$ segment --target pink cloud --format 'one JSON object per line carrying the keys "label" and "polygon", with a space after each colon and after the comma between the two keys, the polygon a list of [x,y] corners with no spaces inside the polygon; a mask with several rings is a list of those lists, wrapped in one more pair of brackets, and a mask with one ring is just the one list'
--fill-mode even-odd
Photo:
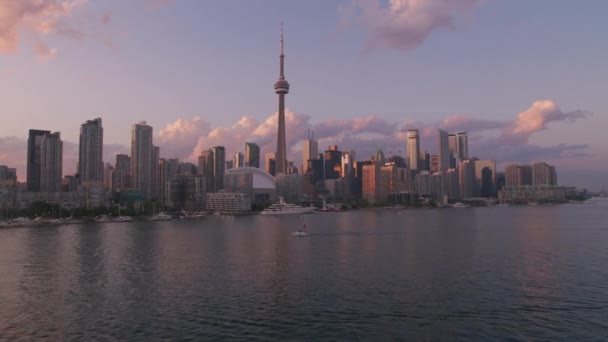
{"label": "pink cloud", "polygon": [[[551,128],[550,124],[559,122],[570,123],[589,117],[589,113],[582,111],[563,112],[552,100],[534,102],[529,108],[514,116],[512,120],[495,120],[477,119],[462,115],[453,115],[437,122],[394,122],[373,116],[362,117],[345,120],[327,120],[312,125],[309,115],[286,111],[288,158],[300,164],[302,143],[307,136],[309,127],[313,129],[321,152],[334,143],[342,150],[355,150],[359,159],[363,159],[373,154],[380,144],[387,155],[400,154],[405,156],[406,146],[405,132],[411,128],[421,129],[422,148],[433,154],[436,150],[436,128],[443,128],[450,132],[463,131],[469,132],[470,151],[473,156],[495,159],[500,162],[526,162],[542,160],[570,165],[594,165],[598,169],[608,169],[607,165],[591,154],[589,145],[560,144],[551,146],[539,146],[529,143],[530,137],[536,133]],[[276,147],[277,112],[260,122],[254,116],[244,116],[231,126],[214,128],[206,121],[198,117],[176,120],[163,127],[154,138],[155,144],[159,146],[162,157],[196,161],[201,152],[217,145],[225,146],[228,160],[236,151],[243,151],[245,142],[255,142],[261,147],[262,153],[274,151]],[[15,167],[21,171],[25,169],[26,141],[18,138],[0,138],[0,163]],[[64,142],[64,170],[69,173],[75,170],[77,154],[76,143]],[[126,146],[115,145],[104,147],[105,161],[114,163],[116,152],[129,153]]]}
{"label": "pink cloud", "polygon": [[41,41],[40,41],[35,44],[34,44],[33,48],[37,56],[42,60],[48,60],[54,57],[58,49],[54,48],[49,48],[47,44]]}
{"label": "pink cloud", "polygon": [[519,114],[517,119],[505,134],[527,139],[532,134],[547,129],[547,124],[553,121],[575,121],[578,119],[589,117],[590,113],[582,111],[563,112],[556,103],[550,100],[541,100],[533,103],[530,108],[520,113]]}
{"label": "pink cloud", "polygon": [[23,31],[35,37],[34,50],[38,53],[42,52],[48,56],[53,49],[43,46],[41,41],[44,36],[54,33],[79,39],[83,37],[83,33],[71,26],[61,20],[72,15],[75,9],[85,4],[88,0],[67,0],[63,1],[57,0],[0,0],[0,53],[13,53],[17,51],[20,43],[20,31]]}
{"label": "pink cloud", "polygon": [[433,32],[439,29],[455,29],[458,25],[458,21],[470,15],[479,2],[478,0],[390,0],[386,1],[378,0],[352,0],[351,6],[342,6],[341,10],[344,22],[356,22],[367,28],[370,31],[366,49],[380,47],[395,48],[408,51],[415,48],[422,44]]}

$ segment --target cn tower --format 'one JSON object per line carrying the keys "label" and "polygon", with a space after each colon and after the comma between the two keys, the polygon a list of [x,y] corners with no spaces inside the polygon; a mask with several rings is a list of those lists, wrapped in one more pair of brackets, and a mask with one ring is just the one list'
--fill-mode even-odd
{"label": "cn tower", "polygon": [[283,30],[283,26],[281,22],[280,60],[280,71],[279,80],[274,85],[275,93],[279,94],[278,124],[278,134],[276,155],[275,159],[276,163],[276,174],[286,173],[287,168],[286,147],[285,124],[285,95],[289,93],[289,84],[285,78],[284,73],[284,51]]}

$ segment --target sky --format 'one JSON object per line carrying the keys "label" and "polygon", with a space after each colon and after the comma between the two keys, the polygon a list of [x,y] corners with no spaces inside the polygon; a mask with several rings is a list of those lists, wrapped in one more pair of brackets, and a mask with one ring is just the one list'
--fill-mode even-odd
{"label": "sky", "polygon": [[311,127],[322,148],[335,143],[343,150],[355,149],[359,160],[369,157],[380,144],[387,154],[405,154],[405,129],[421,128],[423,149],[436,153],[436,128],[469,132],[470,153],[482,159],[496,159],[499,164],[545,161],[557,166],[559,183],[598,190],[608,183],[608,124],[606,94],[608,51],[606,1],[522,0],[307,0],[0,0],[0,163],[18,168],[19,178],[24,181],[27,132],[30,128],[60,131],[64,142],[64,174],[74,173],[80,124],[97,117],[103,118],[106,162],[113,163],[116,153],[129,151],[131,125],[144,120],[155,129],[154,143],[161,147],[161,156],[193,161],[200,152],[215,145],[226,145],[228,154],[244,150],[244,141],[256,141],[266,153],[275,149],[277,98],[272,87],[278,76],[280,22],[285,22],[286,77],[292,87],[287,99],[287,123],[288,157],[300,165],[302,141]]}

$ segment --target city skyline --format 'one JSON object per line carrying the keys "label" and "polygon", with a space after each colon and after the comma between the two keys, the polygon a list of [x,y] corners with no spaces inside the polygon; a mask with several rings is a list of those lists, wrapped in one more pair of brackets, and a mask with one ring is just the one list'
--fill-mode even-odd
{"label": "city skyline", "polygon": [[[497,15],[491,12],[508,6],[499,2],[490,2],[466,8],[444,9],[455,18],[460,18],[460,10],[470,12],[470,23],[454,31],[431,28],[419,44],[413,47],[398,45],[368,47],[362,52],[367,40],[354,32],[340,34],[334,49],[327,50],[326,65],[315,63],[313,50],[302,50],[316,46],[319,50],[328,45],[327,36],[310,41],[305,38],[306,25],[293,17],[299,6],[280,5],[281,15],[264,24],[254,23],[263,30],[251,34],[261,40],[259,58],[265,59],[258,72],[266,74],[252,82],[245,78],[245,94],[240,94],[244,106],[250,106],[253,110],[243,111],[223,99],[227,112],[219,116],[204,113],[216,110],[212,104],[193,105],[189,87],[179,89],[191,108],[185,111],[182,105],[167,107],[163,96],[151,101],[136,101],[137,106],[116,107],[116,95],[108,94],[111,106],[99,105],[91,94],[100,89],[95,86],[85,92],[89,101],[85,111],[84,103],[65,96],[58,96],[43,107],[33,108],[27,103],[15,108],[15,100],[30,97],[27,92],[15,98],[13,90],[7,89],[2,98],[7,105],[4,109],[21,116],[25,120],[12,120],[0,129],[0,163],[19,168],[20,179],[24,180],[23,143],[30,128],[61,132],[64,143],[64,174],[72,173],[73,164],[71,151],[77,138],[78,124],[91,115],[103,117],[108,148],[104,147],[104,162],[112,162],[110,155],[128,151],[128,126],[145,118],[155,129],[154,141],[163,157],[194,161],[201,151],[217,145],[225,145],[228,155],[241,150],[245,140],[259,143],[262,154],[276,150],[276,114],[272,114],[276,103],[266,89],[276,73],[276,29],[280,18],[285,19],[290,38],[290,78],[297,82],[298,90],[287,109],[287,160],[301,160],[301,144],[309,127],[313,127],[321,148],[334,144],[357,151],[359,157],[372,154],[378,143],[388,152],[405,154],[405,130],[419,128],[423,149],[435,151],[433,131],[438,128],[452,132],[469,131],[470,155],[495,159],[504,164],[512,162],[524,163],[545,160],[558,166],[566,183],[596,189],[606,182],[600,175],[606,172],[604,141],[600,129],[605,118],[599,115],[604,108],[589,100],[589,94],[566,95],[553,83],[526,90],[527,96],[512,96],[520,89],[504,85],[490,93],[485,89],[474,96],[463,96],[458,105],[450,106],[454,102],[439,82],[425,80],[422,85],[414,79],[393,80],[404,91],[419,83],[419,88],[434,88],[437,92],[436,101],[411,101],[411,90],[398,94],[380,84],[378,90],[368,92],[368,103],[361,102],[361,91],[371,89],[364,79],[344,87],[332,87],[332,98],[314,89],[319,83],[310,79],[331,66],[333,78],[353,80],[354,74],[336,66],[339,60],[350,66],[358,66],[362,72],[387,76],[387,69],[380,64],[390,62],[395,77],[413,66],[421,67],[421,55],[434,56],[445,48],[445,36],[458,41],[475,35],[490,17],[513,18],[513,14]],[[38,79],[45,80],[55,69],[60,70],[84,44],[64,39],[52,33],[39,39],[52,47],[57,44],[57,53],[49,59],[40,60],[27,52],[27,40],[18,40],[19,52],[1,51],[8,61],[10,73],[1,76],[8,81],[23,79],[26,86],[38,77],[10,65],[27,66],[41,72]],[[177,1],[162,8],[142,9],[142,21],[152,16],[166,17],[170,11],[184,11],[200,5],[184,1]],[[235,44],[231,51],[244,53],[243,57],[221,60],[236,75],[250,57],[246,45]],[[333,14],[316,33],[327,35],[333,19],[335,29],[343,17],[336,5],[351,6],[351,1],[335,1],[318,7],[335,6]],[[111,13],[106,21],[108,26],[118,25],[124,17],[124,8],[116,2],[109,2]],[[85,3],[72,9],[76,19],[84,12],[106,16],[108,9]],[[556,1],[545,16],[564,14],[571,5]],[[436,66],[449,79],[462,59],[458,53],[449,71],[438,62]],[[576,74],[598,77],[586,73],[594,64],[569,64]],[[565,69],[533,63],[538,69],[526,69],[535,73],[558,72]],[[487,110],[487,97],[501,97],[499,109]],[[236,43],[251,36],[242,32],[228,32]],[[42,82],[38,94],[43,101],[52,93]],[[163,104],[144,116],[123,112],[143,113],[158,100]],[[469,48],[488,52],[487,41],[482,39],[480,44]],[[562,36],[566,42],[574,42],[583,32]],[[64,77],[68,80],[81,69],[77,63]],[[205,8],[211,12],[221,10],[221,5],[211,2]],[[216,90],[203,92],[205,99],[222,90],[221,81]],[[71,115],[60,114],[61,120],[45,121],[56,116],[60,107]],[[520,14],[522,28],[530,26],[526,14]],[[163,70],[179,70],[178,66],[161,63]],[[210,82],[219,80],[212,74],[201,73]],[[508,34],[504,27],[490,26],[502,34]],[[59,21],[73,24],[74,18],[61,17]],[[587,10],[578,8],[571,14],[580,16]],[[321,84],[333,85],[326,77],[320,77]],[[515,2],[510,11],[521,8],[523,4]],[[394,15],[408,14],[391,7]],[[581,172],[595,173],[595,177],[581,176]],[[125,94],[137,99],[137,90]],[[351,51],[340,59],[337,52]],[[346,43],[354,34],[356,43]],[[217,58],[227,57],[226,52],[218,53]],[[192,112],[192,114],[164,114],[177,112]],[[505,82],[504,75],[493,80]],[[540,5],[530,4],[522,7],[532,8]],[[517,62],[501,65],[515,67]],[[477,79],[482,71],[471,74]],[[382,105],[369,106],[378,100]],[[212,102],[225,98],[220,96]]]}

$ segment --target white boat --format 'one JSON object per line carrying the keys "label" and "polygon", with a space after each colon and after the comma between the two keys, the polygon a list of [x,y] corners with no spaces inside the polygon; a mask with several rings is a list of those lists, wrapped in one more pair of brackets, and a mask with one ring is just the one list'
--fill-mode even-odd
{"label": "white boat", "polygon": [[133,218],[129,216],[119,216],[114,219],[115,222],[129,222],[133,221]]}
{"label": "white boat", "polygon": [[172,216],[165,213],[160,213],[155,215],[150,218],[150,221],[167,221],[172,219],[173,218]]}
{"label": "white boat", "polygon": [[259,213],[262,215],[282,215],[305,214],[309,214],[313,212],[314,208],[312,207],[305,207],[293,204],[286,203],[281,196],[278,203],[273,204],[261,212]]}
{"label": "white boat", "polygon": [[109,216],[105,215],[100,215],[102,216],[99,216],[94,220],[98,223],[107,223],[112,222],[111,218]]}
{"label": "white boat", "polygon": [[304,231],[295,231],[297,232],[292,232],[291,236],[298,237],[307,236],[310,234]]}
{"label": "white boat", "polygon": [[453,203],[452,208],[464,208],[468,207],[468,206],[460,202],[458,202],[454,204]]}

